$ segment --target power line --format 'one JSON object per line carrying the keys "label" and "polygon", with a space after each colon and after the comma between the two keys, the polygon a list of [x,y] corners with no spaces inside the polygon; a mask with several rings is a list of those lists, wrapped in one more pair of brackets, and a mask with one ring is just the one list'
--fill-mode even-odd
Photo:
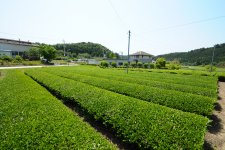
{"label": "power line", "polygon": [[159,31],[167,30],[171,29],[176,28],[187,26],[194,24],[199,24],[200,23],[207,22],[220,19],[223,18],[225,18],[225,16],[216,16],[218,17],[209,18],[200,20],[194,21],[188,23],[180,24],[172,26],[168,26],[168,27],[161,28],[154,30],[150,30],[136,34],[136,35],[145,34],[150,32],[154,32]]}
{"label": "power line", "polygon": [[117,17],[120,21],[122,25],[125,29],[127,29],[127,25],[126,24],[120,16],[118,12],[111,1],[112,0],[108,0],[108,1],[110,5]]}

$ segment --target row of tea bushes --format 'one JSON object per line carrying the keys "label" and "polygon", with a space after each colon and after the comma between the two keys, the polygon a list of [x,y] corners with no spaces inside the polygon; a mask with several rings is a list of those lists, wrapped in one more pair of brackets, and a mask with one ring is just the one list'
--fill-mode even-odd
{"label": "row of tea bushes", "polygon": [[[186,85],[180,84],[175,84],[158,81],[150,81],[146,79],[138,78],[127,77],[119,76],[115,76],[104,74],[105,73],[99,74],[94,74],[87,71],[84,73],[80,72],[76,72],[76,75],[80,75],[91,76],[95,77],[108,79],[116,81],[120,81],[125,82],[137,84],[144,85],[151,87],[162,88],[160,89],[174,90],[189,93],[205,96],[215,98],[217,98],[217,89],[212,89],[195,86]],[[63,74],[61,73],[65,71],[61,69],[57,69],[57,71],[54,69],[50,69],[45,71],[55,73],[55,71],[58,73]],[[71,71],[67,70],[66,73],[73,73],[74,75],[73,71]]]}
{"label": "row of tea bushes", "polygon": [[31,78],[18,71],[12,70],[6,72],[5,77],[0,82],[0,142],[0,150],[17,149],[117,149],[116,146],[111,143],[89,125],[76,115],[45,89],[32,80]]}
{"label": "row of tea bushes", "polygon": [[214,107],[215,100],[212,98],[181,92],[172,90],[168,90],[157,88],[142,85],[124,82],[113,80],[82,75],[65,72],[63,72],[55,70],[56,71],[49,71],[53,74],[59,75],[64,77],[95,86],[104,89],[125,95],[129,96],[146,101],[151,102],[180,110],[194,113],[204,115],[209,115],[211,114]]}
{"label": "row of tea bushes", "polygon": [[[59,69],[65,71],[71,71],[75,73],[94,75],[96,76],[104,74],[105,75],[110,76],[114,76],[119,77],[117,76],[122,76],[125,78],[130,78],[147,80],[153,82],[151,81],[165,82],[163,83],[176,84],[187,85],[191,86],[200,87],[211,89],[217,89],[217,80],[219,80],[215,77],[193,76],[194,75],[187,76],[183,75],[171,74],[164,73],[144,72],[129,72],[129,74],[126,74],[124,70],[123,71],[119,70],[109,69],[104,69],[93,67],[87,66],[83,66],[85,67],[68,67],[70,68],[62,67],[56,69]],[[51,68],[51,69],[55,70],[56,68]]]}
{"label": "row of tea bushes", "polygon": [[27,70],[26,74],[30,76],[35,80],[46,87],[51,91],[58,94],[65,100],[70,101],[74,101],[78,104],[91,115],[93,115],[97,120],[101,120],[104,124],[108,125],[114,129],[121,138],[130,143],[137,143],[141,149],[147,148],[148,149],[201,149],[204,142],[204,136],[208,120],[206,117],[173,109],[155,104],[143,101],[112,92],[99,88],[83,83],[68,79],[44,72],[41,72],[37,70]]}

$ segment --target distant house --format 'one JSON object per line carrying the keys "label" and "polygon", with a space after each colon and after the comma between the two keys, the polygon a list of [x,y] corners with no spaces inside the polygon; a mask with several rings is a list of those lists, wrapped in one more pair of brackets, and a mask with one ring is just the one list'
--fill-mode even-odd
{"label": "distant house", "polygon": [[137,62],[135,63],[140,62],[144,63],[151,62],[152,62],[152,59],[153,55],[147,53],[142,51],[139,51],[130,55],[130,62]]}
{"label": "distant house", "polygon": [[9,56],[13,57],[17,55],[22,55],[24,51],[28,50],[29,49],[34,46],[38,46],[36,45],[35,44],[30,42],[17,40],[7,39],[0,38],[0,56],[6,55]]}
{"label": "distant house", "polygon": [[[142,51],[139,51],[130,55],[130,62],[137,62],[135,63],[140,62],[145,63],[152,62],[153,60],[153,55],[147,53]],[[127,62],[128,62],[127,57],[128,56],[123,56],[119,59],[105,59],[105,61],[107,61],[110,65],[112,62],[116,62],[118,66],[120,66]]]}

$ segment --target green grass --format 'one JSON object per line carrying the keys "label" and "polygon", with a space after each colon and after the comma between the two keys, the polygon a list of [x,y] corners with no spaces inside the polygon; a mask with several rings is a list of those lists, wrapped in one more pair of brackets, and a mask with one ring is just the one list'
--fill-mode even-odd
{"label": "green grass", "polygon": [[116,147],[94,130],[91,126],[84,122],[80,117],[76,115],[46,90],[20,71],[8,70],[2,80],[0,80],[0,101],[1,105],[0,110],[0,150],[17,149],[116,149]]}

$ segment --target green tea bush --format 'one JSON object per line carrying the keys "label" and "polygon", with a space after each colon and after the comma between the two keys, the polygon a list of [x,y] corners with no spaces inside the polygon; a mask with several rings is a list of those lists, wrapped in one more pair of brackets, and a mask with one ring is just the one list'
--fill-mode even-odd
{"label": "green tea bush", "polygon": [[64,68],[57,69],[57,71],[53,67],[52,69],[48,68],[48,72],[50,70],[58,72],[58,71],[78,74],[83,75],[91,76],[113,80],[143,85],[165,89],[174,90],[190,93],[200,95],[207,96],[215,98],[217,97],[217,78],[215,77],[204,77],[198,78],[195,76],[188,76],[172,74],[165,74],[163,73],[161,74],[153,72],[149,73],[143,72],[145,73],[139,72],[131,72],[128,74],[124,75],[124,72],[119,72],[116,70],[112,71],[108,70],[105,71],[101,69],[102,70],[95,70],[97,69],[92,70],[88,69],[80,70],[77,66],[76,69]]}
{"label": "green tea bush", "polygon": [[0,81],[0,101],[1,105],[0,110],[0,150],[17,149],[116,149],[116,147],[108,141],[80,118],[65,106],[45,89],[30,78],[21,72],[12,70],[6,72],[5,78]]}
{"label": "green tea bush", "polygon": [[191,112],[204,115],[210,115],[213,109],[215,100],[212,98],[197,95],[176,91],[157,88],[136,84],[124,82],[113,80],[105,79],[94,77],[87,76],[76,74],[54,71],[53,74],[57,74],[61,76],[85,83],[102,88],[108,90],[133,97],[143,100],[170,107],[189,112]]}
{"label": "green tea bush", "polygon": [[204,142],[204,136],[208,119],[199,115],[188,113],[162,106],[122,95],[79,82],[54,75],[38,71],[39,70],[26,70],[26,74],[30,76],[35,80],[47,87],[51,90],[54,91],[62,96],[64,100],[75,101],[91,115],[93,115],[97,120],[101,120],[104,124],[108,125],[114,129],[119,136],[126,142],[138,144],[140,149],[201,149]]}

